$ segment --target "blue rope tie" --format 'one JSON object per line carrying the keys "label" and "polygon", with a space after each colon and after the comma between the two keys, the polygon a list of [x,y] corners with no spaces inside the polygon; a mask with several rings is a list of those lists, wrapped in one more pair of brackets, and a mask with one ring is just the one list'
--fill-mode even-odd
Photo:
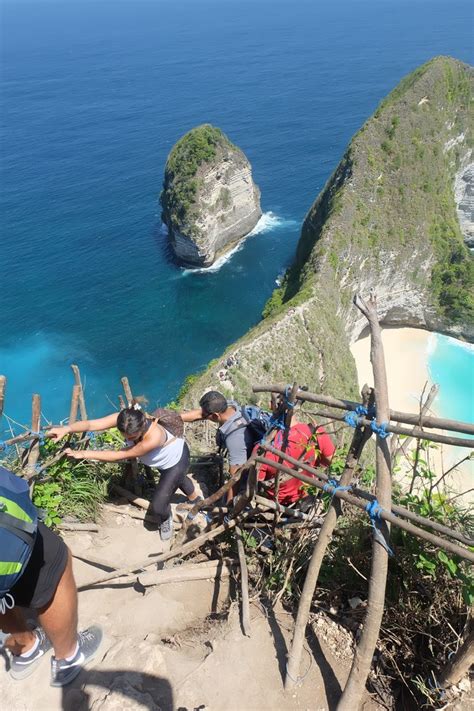
{"label": "blue rope tie", "polygon": [[386,430],[386,426],[387,428],[389,424],[388,422],[383,422],[379,427],[374,419],[371,423],[371,428],[373,432],[383,439],[387,438],[390,434],[391,433]]}
{"label": "blue rope tie", "polygon": [[30,430],[30,435],[33,437],[38,439],[40,445],[44,444],[45,438],[45,436],[43,432],[37,431],[39,432],[31,431]]}
{"label": "blue rope tie", "polygon": [[0,451],[4,451],[8,448],[9,444],[8,446],[5,441],[1,440],[0,441]]}
{"label": "blue rope tie", "polygon": [[86,433],[86,437],[92,442],[95,441],[96,437],[96,433],[91,431]]}
{"label": "blue rope tie", "polygon": [[348,411],[344,416],[344,421],[350,426],[354,428],[358,426],[359,422],[359,418],[357,416],[354,411]]}
{"label": "blue rope tie", "polygon": [[381,514],[383,509],[375,498],[367,504],[365,508],[370,518],[374,533],[375,539],[382,545],[389,555],[393,557],[394,553],[381,532],[379,526],[382,519]]}
{"label": "blue rope tie", "polygon": [[323,486],[323,491],[330,493],[334,496],[337,491],[348,491],[352,490],[352,485],[346,486],[340,486],[337,480],[331,477]]}

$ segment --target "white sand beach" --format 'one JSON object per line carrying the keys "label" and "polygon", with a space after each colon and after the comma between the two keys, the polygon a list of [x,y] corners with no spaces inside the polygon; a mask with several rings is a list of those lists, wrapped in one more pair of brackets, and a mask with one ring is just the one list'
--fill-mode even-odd
{"label": "white sand beach", "polygon": [[[384,347],[390,409],[413,413],[419,413],[421,395],[425,386],[425,398],[432,384],[428,368],[428,353],[433,344],[434,334],[420,329],[407,328],[395,329],[382,329],[382,339]],[[373,386],[373,376],[370,358],[370,337],[366,336],[352,345],[351,350],[356,362],[360,389],[365,383]],[[469,453],[463,448],[441,445],[432,458],[435,471],[440,474]],[[449,475],[449,485],[459,493],[474,487],[474,462],[464,463]],[[436,398],[430,410],[432,415],[443,416],[437,410]],[[462,502],[474,501],[474,497],[472,493],[462,498]]]}

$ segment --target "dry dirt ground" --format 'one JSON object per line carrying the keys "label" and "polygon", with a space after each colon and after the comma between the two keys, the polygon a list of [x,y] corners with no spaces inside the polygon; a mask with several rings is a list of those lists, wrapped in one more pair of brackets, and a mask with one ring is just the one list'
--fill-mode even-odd
{"label": "dry dirt ground", "polygon": [[[102,586],[79,593],[80,627],[99,622],[105,633],[105,640],[93,667],[85,669],[72,684],[63,690],[49,687],[49,654],[34,673],[21,683],[9,677],[7,657],[0,659],[1,707],[10,711],[83,711],[87,709],[106,711],[141,709],[169,711],[263,711],[283,708],[298,711],[321,711],[334,708],[350,666],[350,656],[344,652],[347,643],[332,639],[330,629],[317,624],[302,661],[304,682],[292,693],[284,694],[283,680],[293,618],[281,608],[271,611],[256,603],[251,606],[252,637],[245,637],[242,633],[233,582],[204,580],[160,585],[138,592],[131,585],[113,581]],[[116,567],[138,564],[164,549],[158,531],[144,528],[143,521],[133,518],[136,509],[122,502],[123,515],[105,506],[98,533],[64,533],[64,538],[75,555],[103,560]],[[81,585],[101,576],[105,571],[75,557],[74,566],[77,584]],[[376,709],[377,705],[367,698],[364,711]]]}

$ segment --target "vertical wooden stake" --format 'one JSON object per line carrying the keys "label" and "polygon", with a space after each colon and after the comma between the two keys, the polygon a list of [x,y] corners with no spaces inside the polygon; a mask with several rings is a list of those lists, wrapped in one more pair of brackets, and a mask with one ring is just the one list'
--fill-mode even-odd
{"label": "vertical wooden stake", "polygon": [[80,385],[74,385],[72,391],[71,404],[69,418],[69,425],[74,424],[77,419],[77,415],[80,399],[81,388]]}
{"label": "vertical wooden stake", "polygon": [[[325,517],[321,530],[314,546],[299,603],[293,638],[286,669],[285,690],[291,690],[298,681],[301,657],[310,610],[316,587],[322,562],[336,526],[338,517],[342,514],[342,502],[334,495]],[[345,467],[339,482],[339,486],[347,486],[351,483],[363,449],[367,441],[371,438],[372,432],[370,428],[358,426],[355,431],[346,460]],[[362,400],[365,407],[373,405],[374,395],[373,391],[366,384],[362,391]]]}
{"label": "vertical wooden stake", "polygon": [[0,418],[2,417],[3,413],[5,396],[6,382],[6,376],[2,375],[0,375]]}
{"label": "vertical wooden stake", "polygon": [[87,413],[86,408],[83,388],[81,380],[80,373],[78,366],[72,363],[71,367],[74,374],[75,384],[79,386],[80,390],[79,401],[79,405],[81,417],[83,421],[87,420]]}
{"label": "vertical wooden stake", "polygon": [[129,382],[127,377],[122,377],[121,380],[125,396],[127,403],[127,407],[131,407],[132,406],[133,398],[132,392],[130,387]]}
{"label": "vertical wooden stake", "polygon": [[[386,583],[388,568],[388,552],[381,541],[382,537],[387,542],[389,527],[385,521],[375,521],[373,526],[378,528],[378,536],[374,536],[372,547],[372,562],[369,583],[367,609],[362,634],[355,652],[350,673],[336,711],[356,711],[360,707],[367,677],[369,673],[380,630],[384,610]],[[359,296],[355,296],[354,303],[366,317],[369,323],[371,336],[371,361],[373,370],[376,406],[376,423],[378,427],[390,421],[390,414],[384,352],[379,321],[377,315],[375,294],[371,290],[370,299],[366,302]],[[381,508],[391,512],[392,499],[391,456],[388,440],[377,432],[376,447],[376,497]]]}
{"label": "vertical wooden stake", "polygon": [[[140,485],[138,477],[139,472],[137,459],[130,459],[129,464],[125,464],[125,471],[124,482],[125,488],[128,488],[138,495],[141,495],[143,487]],[[122,377],[121,380],[128,408],[132,406],[133,396],[129,382],[127,377]]]}
{"label": "vertical wooden stake", "polygon": [[[285,423],[285,428],[283,434],[283,439],[281,449],[285,453],[288,443],[288,439],[291,422],[294,412],[294,405],[288,407],[288,401],[291,403],[296,403],[296,394],[299,388],[298,384],[295,381],[286,402]],[[278,499],[280,483],[280,473],[278,469],[275,477],[274,498],[275,502],[278,503]],[[273,527],[273,531],[274,535],[280,516],[280,512],[276,508],[275,513]],[[281,464],[281,459],[278,460]]]}
{"label": "vertical wooden stake", "polygon": [[[37,438],[32,440],[31,444],[28,451],[27,457],[26,478],[29,479],[35,474],[35,466],[38,460],[39,454],[39,439]],[[39,394],[34,394],[32,398],[32,419],[31,430],[34,432],[39,432],[41,417],[41,399]]]}
{"label": "vertical wooden stake", "polygon": [[235,528],[240,568],[241,586],[242,620],[242,628],[244,633],[247,637],[251,637],[250,611],[249,604],[248,576],[248,572],[242,536],[242,532],[238,525]]}

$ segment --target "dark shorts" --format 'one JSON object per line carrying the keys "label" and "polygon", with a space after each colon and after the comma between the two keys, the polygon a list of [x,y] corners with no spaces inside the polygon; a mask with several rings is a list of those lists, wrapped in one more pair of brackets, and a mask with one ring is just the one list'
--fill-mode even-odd
{"label": "dark shorts", "polygon": [[30,608],[37,610],[49,604],[53,597],[67,564],[68,558],[68,550],[63,540],[39,521],[36,541],[30,559],[23,574],[10,591],[15,601],[15,605]]}

